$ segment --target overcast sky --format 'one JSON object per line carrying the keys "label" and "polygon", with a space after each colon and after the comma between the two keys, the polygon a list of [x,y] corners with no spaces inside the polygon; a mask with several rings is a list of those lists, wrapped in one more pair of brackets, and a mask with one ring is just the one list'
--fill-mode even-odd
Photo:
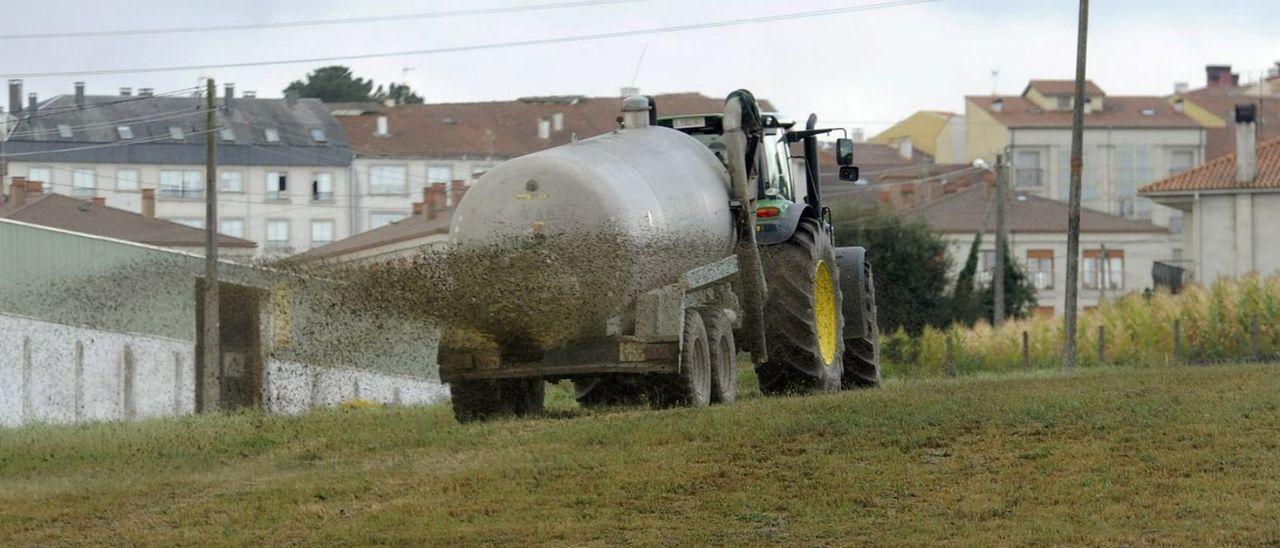
{"label": "overcast sky", "polygon": [[[430,102],[492,100],[544,94],[612,95],[631,82],[642,50],[648,46],[635,83],[647,93],[698,91],[717,97],[744,86],[797,118],[815,110],[822,119],[876,131],[918,109],[963,110],[963,95],[992,92],[992,68],[1000,71],[993,84],[1000,93],[1019,93],[1029,78],[1070,78],[1074,64],[1076,0],[943,0],[927,4],[763,24],[510,49],[349,61],[357,74],[382,82],[406,80]],[[642,0],[618,4],[520,13],[296,28],[159,35],[0,41],[0,73],[164,66],[268,60],[434,48],[667,26],[867,4],[878,0]],[[1205,63],[1231,64],[1253,78],[1280,58],[1280,3],[1275,0],[1093,0],[1088,75],[1111,94],[1166,94],[1177,80],[1202,86]],[[402,14],[468,8],[550,3],[558,0],[217,0],[213,2],[188,0],[6,0],[3,34],[211,25]],[[203,73],[266,96],[278,96],[285,85],[319,64],[80,77],[26,78],[27,89],[44,97],[71,91],[73,80],[87,80],[90,93],[114,93],[120,86],[151,87],[159,91],[188,87]]]}

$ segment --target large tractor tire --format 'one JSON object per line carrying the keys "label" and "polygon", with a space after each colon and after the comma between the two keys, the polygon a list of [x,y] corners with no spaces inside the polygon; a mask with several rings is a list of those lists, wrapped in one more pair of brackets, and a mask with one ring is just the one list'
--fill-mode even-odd
{"label": "large tractor tire", "polygon": [[841,285],[844,298],[845,338],[844,368],[842,383],[842,389],[867,388],[879,386],[881,382],[880,349],[876,300],[872,265],[865,258],[865,249],[858,247],[837,248],[837,255],[841,268]]}
{"label": "large tractor tire", "polygon": [[478,421],[506,415],[522,416],[542,413],[545,391],[545,383],[541,378],[529,379],[474,380],[453,382],[450,386],[452,405],[455,417],[460,422]]}
{"label": "large tractor tire", "polygon": [[803,219],[791,239],[784,243],[763,248],[762,256],[768,290],[765,312],[768,361],[756,366],[761,392],[770,395],[838,390],[841,385],[844,345],[843,336],[842,296],[839,283],[839,270],[834,246],[817,221]]}
{"label": "large tractor tire", "polygon": [[737,354],[732,323],[723,311],[709,311],[702,314],[706,328],[712,376],[712,386],[711,401],[719,403],[732,403],[736,401],[738,377],[737,372]]}
{"label": "large tractor tire", "polygon": [[690,309],[686,311],[680,351],[680,371],[674,374],[661,376],[654,385],[651,400],[657,407],[674,407],[678,406],[705,407],[710,404],[712,392],[712,372],[706,328],[698,311]]}

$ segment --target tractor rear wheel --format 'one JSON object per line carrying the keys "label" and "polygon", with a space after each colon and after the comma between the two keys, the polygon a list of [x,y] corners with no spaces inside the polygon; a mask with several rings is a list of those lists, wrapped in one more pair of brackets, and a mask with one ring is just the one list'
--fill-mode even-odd
{"label": "tractor rear wheel", "polygon": [[784,243],[763,248],[762,256],[768,291],[765,310],[768,361],[756,366],[761,392],[767,395],[839,390],[841,383],[844,348],[842,302],[835,249],[821,225],[813,219],[803,219],[791,239]]}
{"label": "tractor rear wheel", "polygon": [[539,413],[543,410],[543,403],[545,392],[545,383],[541,378],[524,379],[470,380],[450,383],[452,406],[455,417],[459,422],[479,421],[505,415],[523,416]]}
{"label": "tractor rear wheel", "polygon": [[864,308],[862,312],[866,327],[862,335],[845,341],[844,368],[842,383],[843,389],[878,387],[881,383],[880,350],[877,311],[873,275],[870,263],[864,263],[864,272],[865,288],[862,287]]}
{"label": "tractor rear wheel", "polygon": [[679,373],[660,376],[653,387],[652,402],[659,407],[687,406],[692,407],[704,407],[710,404],[712,391],[712,373],[706,328],[699,312],[691,309],[686,311],[680,351]]}
{"label": "tractor rear wheel", "polygon": [[732,403],[736,400],[737,388],[737,356],[732,323],[724,312],[716,310],[704,313],[712,373],[712,389],[711,398],[713,402]]}

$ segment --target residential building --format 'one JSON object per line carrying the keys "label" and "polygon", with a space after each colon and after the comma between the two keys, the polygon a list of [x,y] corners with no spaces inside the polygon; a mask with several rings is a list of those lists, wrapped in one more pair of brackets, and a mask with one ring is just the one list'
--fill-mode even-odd
{"label": "residential building", "polygon": [[970,158],[966,151],[966,130],[965,117],[955,113],[942,111],[919,111],[867,140],[872,144],[888,145],[896,148],[917,149],[936,159],[940,163],[966,163]]}
{"label": "residential building", "polygon": [[[1082,208],[1080,242],[1081,253],[1079,305],[1084,308],[1095,307],[1101,300],[1151,288],[1153,263],[1168,256],[1170,249],[1167,229],[1149,223]],[[1035,312],[1041,314],[1061,313],[1065,307],[1065,299],[1068,204],[1025,192],[1012,192],[1006,211],[1010,252],[1027,273],[1037,290],[1038,305]],[[965,263],[976,235],[982,234],[978,268],[978,283],[990,283],[995,256],[995,217],[994,186],[984,184],[957,191],[931,203],[905,211],[903,215],[927,224],[944,235],[954,277]]]}
{"label": "residential building", "polygon": [[[146,188],[143,192],[144,207],[141,214],[107,206],[104,197],[95,197],[88,200],[62,195],[44,193],[39,182],[28,183],[23,177],[15,177],[10,186],[9,199],[0,206],[0,218],[72,232],[127,241],[202,255],[205,250],[205,231],[182,224],[154,217],[155,201],[153,191]],[[254,257],[256,245],[251,241],[220,234],[218,241],[221,258],[246,260]]]}
{"label": "residential building", "polygon": [[1257,104],[1257,141],[1261,142],[1280,137],[1280,61],[1256,80],[1242,85],[1238,73],[1233,73],[1230,65],[1206,65],[1206,84],[1203,88],[1189,89],[1185,84],[1175,84],[1175,93],[1168,98],[1169,102],[1206,127],[1205,160],[1211,160],[1236,151],[1234,111],[1238,104]]}
{"label": "residential building", "polygon": [[[1206,132],[1202,124],[1162,96],[1108,96],[1096,83],[1088,81],[1085,89],[1082,200],[1086,207],[1132,219],[1149,221],[1179,232],[1179,213],[1138,196],[1138,187],[1203,162]],[[967,152],[970,159],[982,158],[994,166],[995,155],[1005,154],[1012,164],[1011,179],[1018,191],[1066,201],[1069,190],[1074,81],[1068,80],[1032,80],[1018,96],[967,96],[965,115]]]}
{"label": "residential building", "polygon": [[[423,202],[413,204],[413,210],[410,216],[327,245],[287,258],[292,265],[324,261],[338,263],[344,262],[373,263],[412,257],[428,249],[447,243],[453,208],[445,208],[446,190],[444,183],[436,183],[425,188]],[[458,202],[468,187],[462,186],[456,189],[452,202]]]}
{"label": "residential building", "polygon": [[[471,185],[487,170],[504,160],[615,130],[622,98],[574,96],[528,97],[510,101],[464,103],[381,105],[370,103],[343,103],[330,106],[344,129],[354,155],[349,177],[354,183],[355,232],[378,228],[411,215],[411,204],[428,184]],[[723,112],[724,100],[693,93],[658,94],[654,97],[660,115],[670,115]],[[772,111],[772,105],[762,100],[761,109]],[[446,206],[453,206],[452,198],[446,198]]]}
{"label": "residential building", "polygon": [[[102,198],[113,207],[141,213],[143,189],[156,190],[155,216],[197,228],[204,224],[205,98],[194,96],[157,95],[148,90],[121,89],[120,95],[86,95],[83,83],[77,83],[73,94],[61,95],[40,103],[33,95],[25,108],[21,101],[22,81],[10,81],[10,107],[4,123],[3,157],[8,161],[8,174],[43,183],[46,191],[81,198]],[[217,172],[219,183],[219,230],[225,234],[259,243],[258,254],[277,255],[293,253],[343,238],[351,233],[352,201],[347,180],[351,156],[341,128],[322,103],[314,99],[267,99],[235,97],[233,85],[227,85],[217,105]]]}
{"label": "residential building", "polygon": [[1280,271],[1280,248],[1272,239],[1280,235],[1280,136],[1255,146],[1257,130],[1256,105],[1246,103],[1238,108],[1234,116],[1236,151],[1217,158],[1201,166],[1144,186],[1141,190],[1142,195],[1183,212],[1185,216],[1181,238],[1183,253],[1170,262],[1193,273],[1194,278],[1204,282],[1211,282],[1220,277],[1235,277],[1251,272],[1270,274]]}

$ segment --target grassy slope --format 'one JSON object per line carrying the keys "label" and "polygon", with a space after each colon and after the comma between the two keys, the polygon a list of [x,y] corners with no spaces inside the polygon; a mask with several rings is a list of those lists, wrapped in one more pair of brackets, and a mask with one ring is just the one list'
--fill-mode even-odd
{"label": "grassy slope", "polygon": [[737,405],[698,411],[611,411],[575,418],[577,410],[559,412],[560,417],[459,427],[445,408],[338,411],[297,418],[245,415],[70,428],[41,427],[0,432],[0,538],[16,544],[79,540],[145,542],[340,542],[721,543],[922,543],[940,541],[1020,543],[1280,543],[1280,373],[1275,366],[1233,366],[1216,368],[1095,370],[1068,377],[1053,374],[892,384],[883,390],[786,399],[752,398]]}

